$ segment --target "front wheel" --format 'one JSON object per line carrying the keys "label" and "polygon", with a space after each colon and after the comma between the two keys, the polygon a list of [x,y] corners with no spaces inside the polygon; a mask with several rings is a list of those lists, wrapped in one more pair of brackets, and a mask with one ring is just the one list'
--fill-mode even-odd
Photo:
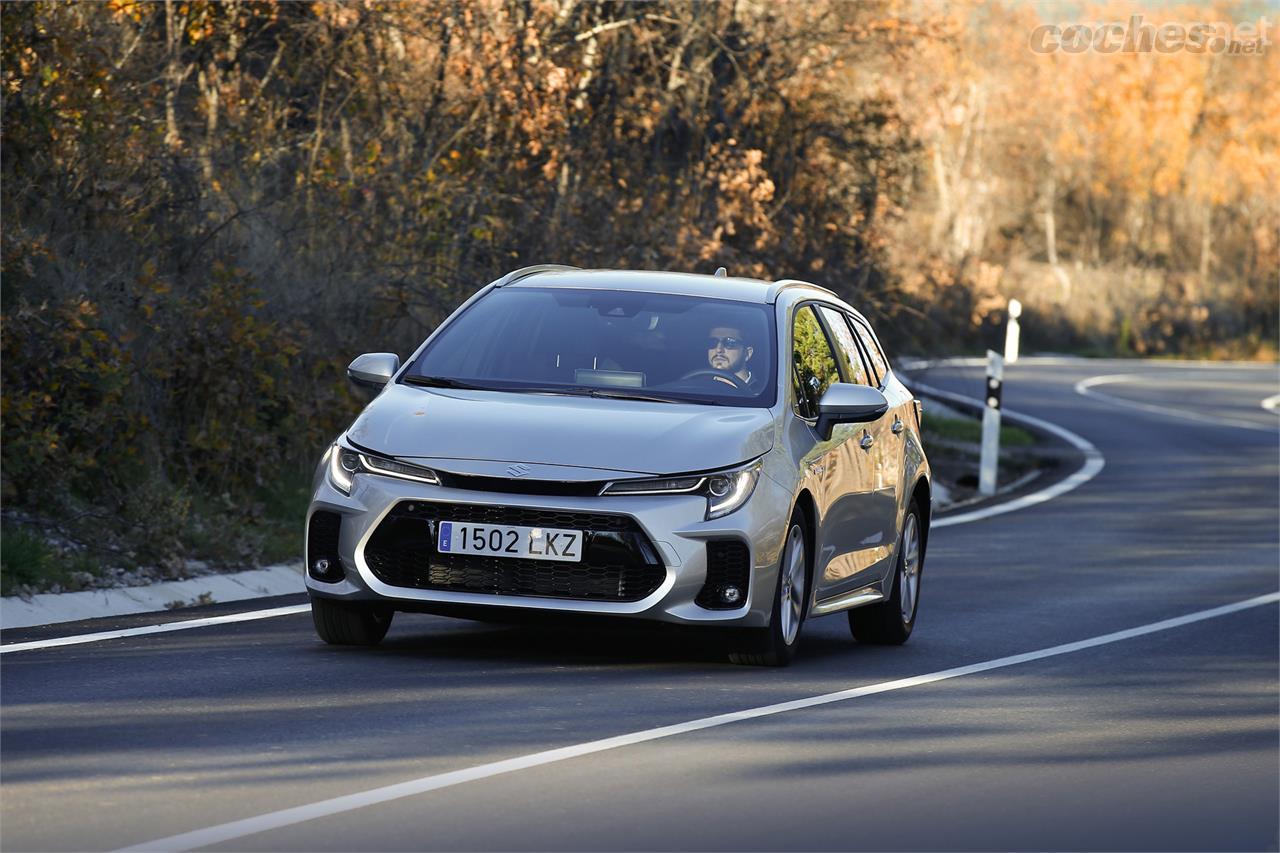
{"label": "front wheel", "polygon": [[336,645],[354,645],[375,646],[385,637],[395,612],[379,606],[311,597],[311,610],[316,633],[326,643]]}
{"label": "front wheel", "polygon": [[729,654],[730,661],[737,664],[764,666],[786,666],[794,659],[799,642],[800,632],[807,613],[808,566],[806,554],[807,527],[802,516],[797,515],[791,520],[779,567],[778,580],[769,627],[743,631],[741,647]]}
{"label": "front wheel", "polygon": [[920,590],[923,559],[923,543],[920,511],[914,499],[908,509],[899,546],[890,596],[884,602],[847,611],[852,636],[860,643],[884,645],[901,645],[910,637],[916,619]]}

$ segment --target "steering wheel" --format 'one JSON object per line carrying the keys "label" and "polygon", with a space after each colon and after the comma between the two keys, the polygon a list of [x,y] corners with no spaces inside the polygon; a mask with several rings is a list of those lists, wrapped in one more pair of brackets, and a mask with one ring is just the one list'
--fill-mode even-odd
{"label": "steering wheel", "polygon": [[739,377],[730,371],[713,368],[701,368],[689,372],[682,376],[679,381],[684,381],[703,377],[724,380],[730,382],[736,391],[749,391],[748,385]]}

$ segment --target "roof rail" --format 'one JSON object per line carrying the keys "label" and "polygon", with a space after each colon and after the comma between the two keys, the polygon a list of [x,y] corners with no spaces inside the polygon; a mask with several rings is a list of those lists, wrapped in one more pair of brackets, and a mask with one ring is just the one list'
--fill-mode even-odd
{"label": "roof rail", "polygon": [[559,264],[538,264],[517,269],[506,274],[494,283],[494,287],[499,288],[509,285],[529,276],[544,272],[565,271],[579,270],[579,267]]}
{"label": "roof rail", "polygon": [[831,295],[834,297],[839,298],[838,294],[827,288],[807,282],[791,279],[784,279],[773,282],[766,295],[766,302],[771,304],[775,303],[781,292],[787,289],[795,287],[803,287],[818,290]]}

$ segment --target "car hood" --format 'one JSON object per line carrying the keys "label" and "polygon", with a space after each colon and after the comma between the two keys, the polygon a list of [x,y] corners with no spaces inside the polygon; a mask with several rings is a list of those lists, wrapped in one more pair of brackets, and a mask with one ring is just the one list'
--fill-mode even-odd
{"label": "car hood", "polygon": [[[393,383],[370,404],[346,433],[352,442],[381,454],[414,460],[522,463],[563,469],[555,479],[596,478],[602,471],[653,475],[709,470],[734,465],[766,453],[774,443],[774,418],[769,410],[569,396],[418,388]],[[575,476],[571,469],[598,469]],[[450,466],[461,472],[475,465]]]}

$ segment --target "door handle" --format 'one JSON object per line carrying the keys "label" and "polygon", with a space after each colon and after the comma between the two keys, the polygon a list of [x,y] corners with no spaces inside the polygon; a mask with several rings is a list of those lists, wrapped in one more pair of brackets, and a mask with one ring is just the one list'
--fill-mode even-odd
{"label": "door handle", "polygon": [[869,450],[874,444],[874,439],[869,433],[865,433],[858,443],[860,447],[865,450]]}
{"label": "door handle", "polygon": [[897,435],[902,433],[905,428],[903,421],[896,416],[891,428],[893,434]]}

